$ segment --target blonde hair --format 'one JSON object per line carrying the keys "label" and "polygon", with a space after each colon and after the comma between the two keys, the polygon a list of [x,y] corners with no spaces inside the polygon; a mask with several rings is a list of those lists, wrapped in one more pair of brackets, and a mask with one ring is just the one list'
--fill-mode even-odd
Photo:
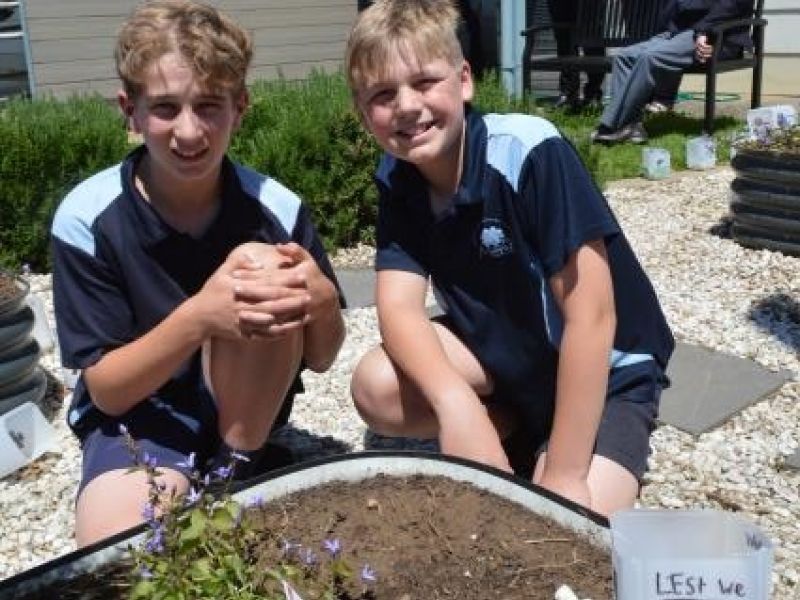
{"label": "blonde hair", "polygon": [[398,52],[403,59],[425,62],[438,59],[444,59],[456,66],[464,59],[457,33],[460,22],[459,12],[450,0],[377,0],[374,4],[361,12],[351,31],[346,48],[345,67],[348,84],[355,94],[369,79],[384,74],[393,52]]}
{"label": "blonde hair", "polygon": [[116,69],[127,93],[134,97],[140,93],[149,68],[164,55],[175,52],[188,64],[194,73],[208,89],[229,91],[236,95],[244,91],[246,76],[252,57],[252,42],[249,34],[232,20],[212,6],[190,0],[149,0],[135,9],[120,29],[115,50]]}

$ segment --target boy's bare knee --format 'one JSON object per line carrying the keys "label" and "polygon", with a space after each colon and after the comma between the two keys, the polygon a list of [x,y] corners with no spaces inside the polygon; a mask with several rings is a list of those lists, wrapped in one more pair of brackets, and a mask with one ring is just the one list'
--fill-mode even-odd
{"label": "boy's bare knee", "polygon": [[397,395],[398,388],[395,374],[388,361],[380,350],[376,349],[371,351],[360,360],[353,373],[351,380],[351,394],[358,409],[367,413],[380,412],[380,406],[386,403],[388,398]]}
{"label": "boy's bare knee", "polygon": [[[126,470],[114,470],[102,474],[88,483],[79,496],[76,508],[76,541],[80,548],[108,537],[143,522],[142,510],[149,497],[149,489],[145,474],[139,472],[131,473]],[[175,470],[159,468],[162,474],[158,479],[159,483],[163,483],[168,491],[174,488],[179,493],[185,493],[188,488],[188,481],[185,476]]]}
{"label": "boy's bare knee", "polygon": [[277,268],[287,263],[287,258],[279,253],[274,245],[261,242],[246,242],[234,248],[229,255],[229,259],[235,260],[246,259],[260,264],[265,268]]}

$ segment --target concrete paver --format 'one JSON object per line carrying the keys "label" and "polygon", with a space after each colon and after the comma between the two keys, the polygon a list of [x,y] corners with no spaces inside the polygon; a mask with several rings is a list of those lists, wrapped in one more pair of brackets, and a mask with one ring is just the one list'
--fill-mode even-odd
{"label": "concrete paver", "polygon": [[[760,400],[783,385],[789,378],[787,373],[772,373],[753,361],[688,344],[678,343],[667,373],[671,380],[671,386],[662,393],[659,421],[696,435],[717,427],[748,406]],[[350,309],[373,305],[375,273],[372,269],[343,269],[336,272]],[[435,314],[434,308],[428,312]],[[800,455],[796,459],[800,464]]]}

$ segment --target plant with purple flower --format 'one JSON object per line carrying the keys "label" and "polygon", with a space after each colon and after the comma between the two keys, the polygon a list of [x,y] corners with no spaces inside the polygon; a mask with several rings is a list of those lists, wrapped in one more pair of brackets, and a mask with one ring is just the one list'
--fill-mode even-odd
{"label": "plant with purple flower", "polygon": [[[183,598],[195,600],[367,600],[374,597],[369,587],[376,581],[375,570],[363,564],[358,578],[345,557],[342,539],[335,537],[322,540],[320,554],[295,540],[283,537],[278,539],[283,557],[276,566],[264,568],[253,551],[257,546],[255,527],[260,512],[270,510],[270,506],[259,498],[244,508],[230,496],[229,485],[236,463],[247,458],[232,452],[229,465],[211,465],[211,472],[201,473],[194,452],[174,466],[187,475],[189,482],[185,492],[167,488],[161,481],[156,458],[145,451],[141,452],[127,429],[122,424],[120,428],[134,462],[133,471],[144,471],[148,482],[148,498],[142,509],[142,516],[148,526],[141,546],[131,549],[133,563],[130,599],[135,600],[157,598]],[[212,494],[209,484],[216,486]],[[261,537],[272,534],[262,531]]]}

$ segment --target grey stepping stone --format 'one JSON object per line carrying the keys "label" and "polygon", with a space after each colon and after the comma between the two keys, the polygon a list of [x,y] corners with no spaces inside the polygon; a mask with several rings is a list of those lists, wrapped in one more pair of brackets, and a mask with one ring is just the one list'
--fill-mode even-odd
{"label": "grey stepping stone", "polygon": [[678,343],[667,370],[672,386],[662,393],[659,420],[696,436],[720,425],[745,408],[757,402],[783,385],[789,378],[789,374],[784,372],[775,373],[765,369],[753,361],[722,353],[698,346]]}
{"label": "grey stepping stone", "polygon": [[[789,379],[788,373],[774,373],[749,360],[692,345],[678,343],[667,371],[673,385],[662,393],[660,421],[695,435],[705,432],[722,424],[731,417],[780,387]],[[375,272],[371,269],[340,269],[336,273],[350,308],[355,308],[374,305]],[[427,308],[431,317],[441,312],[437,306]]]}
{"label": "grey stepping stone", "polygon": [[375,274],[372,269],[338,269],[335,273],[346,300],[348,309],[370,306],[374,305],[374,292]]}
{"label": "grey stepping stone", "polygon": [[785,465],[789,468],[796,470],[800,470],[800,448],[798,448],[793,455],[789,456],[786,460]]}

